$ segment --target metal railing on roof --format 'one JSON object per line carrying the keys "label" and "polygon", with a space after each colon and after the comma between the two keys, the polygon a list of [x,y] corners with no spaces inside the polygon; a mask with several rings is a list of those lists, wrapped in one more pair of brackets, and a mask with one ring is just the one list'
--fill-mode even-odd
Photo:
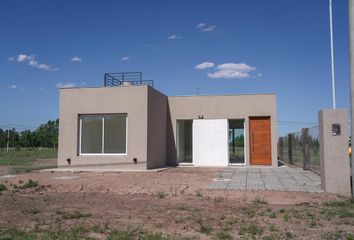
{"label": "metal railing on roof", "polygon": [[104,76],[104,86],[107,87],[123,86],[134,85],[148,85],[152,87],[154,86],[154,81],[152,80],[143,80],[142,73],[143,72],[122,72],[120,73],[105,73]]}

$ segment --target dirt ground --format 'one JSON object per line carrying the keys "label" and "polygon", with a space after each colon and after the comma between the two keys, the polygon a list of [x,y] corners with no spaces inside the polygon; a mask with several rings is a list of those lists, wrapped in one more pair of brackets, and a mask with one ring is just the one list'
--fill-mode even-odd
{"label": "dirt ground", "polygon": [[[89,229],[84,233],[95,239],[106,239],[112,232],[112,228],[131,232],[134,237],[138,228],[145,231],[162,233],[168,239],[293,239],[351,239],[354,229],[354,204],[349,200],[325,193],[306,193],[262,191],[256,192],[209,190],[207,186],[219,173],[221,169],[201,168],[173,168],[157,173],[150,172],[78,173],[55,173],[47,172],[22,174],[12,178],[0,179],[0,184],[4,184],[9,189],[0,193],[0,234],[6,235],[9,228],[17,227],[26,231],[42,232],[51,229],[67,229],[77,225]],[[30,179],[38,182],[39,186],[21,189]],[[130,239],[142,239],[137,237]]]}
{"label": "dirt ground", "polygon": [[9,174],[9,167],[7,166],[0,166],[0,176],[6,175]]}

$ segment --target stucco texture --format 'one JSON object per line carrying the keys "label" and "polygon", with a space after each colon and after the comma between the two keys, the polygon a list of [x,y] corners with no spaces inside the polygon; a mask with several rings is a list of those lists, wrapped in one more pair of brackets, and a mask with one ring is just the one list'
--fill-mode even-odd
{"label": "stucco texture", "polygon": [[[148,95],[147,86],[131,86],[127,87],[85,88],[60,89],[60,112],[59,141],[58,166],[68,166],[67,159],[71,158],[71,165],[89,165],[112,164],[131,164],[134,168],[133,158],[136,158],[138,164],[142,164],[146,166],[147,156],[147,101]],[[78,154],[79,150],[79,122],[78,118],[80,114],[111,114],[114,113],[122,113],[127,114],[127,154],[116,156],[106,156],[102,155],[86,156],[81,156]]]}

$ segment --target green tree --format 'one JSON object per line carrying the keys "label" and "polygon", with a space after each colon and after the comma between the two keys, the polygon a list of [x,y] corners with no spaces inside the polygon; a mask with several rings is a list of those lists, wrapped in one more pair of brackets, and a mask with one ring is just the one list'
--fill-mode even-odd
{"label": "green tree", "polygon": [[2,150],[5,146],[6,147],[7,138],[6,134],[4,130],[0,128],[0,147]]}
{"label": "green tree", "polygon": [[40,147],[50,147],[57,148],[58,142],[59,119],[58,119],[54,121],[49,121],[45,124],[41,124],[34,132],[35,144],[33,145],[36,145]]}
{"label": "green tree", "polygon": [[[9,139],[9,146],[18,148],[23,147],[40,147],[57,148],[58,144],[58,139],[59,119],[52,121],[51,120],[44,124],[42,124],[36,129],[32,131],[30,130],[25,130],[19,133],[14,128],[9,131],[10,136]],[[2,149],[6,147],[7,143],[8,130],[4,130],[0,128],[0,148]]]}

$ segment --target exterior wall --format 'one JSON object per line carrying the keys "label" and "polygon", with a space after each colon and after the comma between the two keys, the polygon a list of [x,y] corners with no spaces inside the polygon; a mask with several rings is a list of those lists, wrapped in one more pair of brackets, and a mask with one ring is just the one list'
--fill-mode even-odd
{"label": "exterior wall", "polygon": [[177,165],[176,134],[176,125],[177,119],[198,119],[198,116],[203,115],[204,119],[245,119],[245,128],[246,134],[245,138],[246,158],[246,164],[249,165],[249,138],[248,134],[249,130],[249,117],[254,116],[271,116],[271,135],[272,165],[277,167],[277,146],[276,115],[276,96],[273,94],[256,94],[252,95],[215,96],[202,96],[168,97],[168,100],[170,117],[168,129],[168,165]]}
{"label": "exterior wall", "polygon": [[166,166],[167,162],[167,97],[153,88],[148,87],[148,111],[147,144],[147,169],[162,167]]}
{"label": "exterior wall", "polygon": [[[147,155],[147,110],[148,86],[125,86],[120,87],[82,88],[60,89],[60,115],[59,138],[58,167],[68,166],[66,159],[71,158],[71,165],[125,164],[132,164],[132,169],[135,166],[141,168],[142,163],[146,169]],[[79,138],[79,114],[107,114],[111,113],[127,113],[127,155],[107,156],[102,155],[96,156],[79,156],[78,152]],[[137,158],[138,166],[133,164],[133,158]]]}
{"label": "exterior wall", "polygon": [[228,123],[227,119],[208,119],[206,120],[193,120],[193,166],[227,166],[229,161],[228,146]]}

